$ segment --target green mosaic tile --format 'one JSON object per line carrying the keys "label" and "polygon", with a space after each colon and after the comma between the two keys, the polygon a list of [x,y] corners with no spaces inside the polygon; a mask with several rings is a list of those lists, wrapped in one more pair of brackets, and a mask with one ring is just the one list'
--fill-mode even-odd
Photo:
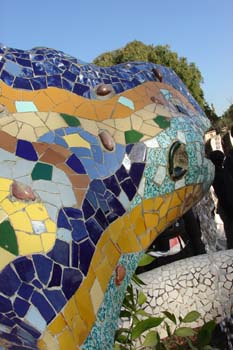
{"label": "green mosaic tile", "polygon": [[125,139],[127,144],[131,143],[135,143],[139,141],[144,135],[141,133],[135,130],[129,130],[125,132]]}
{"label": "green mosaic tile", "polygon": [[81,124],[79,120],[75,117],[67,114],[62,113],[60,114],[61,116],[69,126],[80,126]]}
{"label": "green mosaic tile", "polygon": [[153,119],[154,121],[160,128],[165,129],[169,127],[170,125],[170,120],[168,120],[165,116],[159,115],[157,117]]}
{"label": "green mosaic tile", "polygon": [[18,249],[17,240],[14,229],[12,227],[9,221],[5,221],[0,224],[0,247],[1,247],[6,250],[15,255],[18,255]]}
{"label": "green mosaic tile", "polygon": [[37,163],[34,168],[32,172],[31,176],[33,180],[39,180],[41,179],[45,180],[49,180],[49,182],[52,178],[53,167],[51,165],[42,163]]}

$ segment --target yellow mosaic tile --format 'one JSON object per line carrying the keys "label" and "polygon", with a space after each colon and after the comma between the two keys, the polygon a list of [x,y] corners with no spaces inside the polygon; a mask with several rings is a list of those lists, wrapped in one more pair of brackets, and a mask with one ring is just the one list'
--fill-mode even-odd
{"label": "yellow mosaic tile", "polygon": [[102,130],[107,130],[110,134],[111,135],[113,136],[116,130],[116,129],[106,124],[101,122],[97,122],[97,126],[99,131]]}
{"label": "yellow mosaic tile", "polygon": [[1,270],[9,263],[15,259],[15,255],[12,254],[8,251],[0,247],[0,257],[1,255],[0,264],[0,268]]}
{"label": "yellow mosaic tile", "polygon": [[169,222],[173,222],[177,217],[177,208],[173,208],[169,210],[167,214],[167,221]]}
{"label": "yellow mosaic tile", "polygon": [[46,127],[39,127],[35,128],[35,133],[37,137],[38,138],[47,133],[48,131],[49,133],[49,129]]}
{"label": "yellow mosaic tile", "polygon": [[3,97],[7,97],[7,98],[12,100],[13,101],[21,100],[22,96],[22,90],[18,89],[13,89],[6,84],[2,81],[0,83],[1,92],[2,96],[0,98],[3,96]]}
{"label": "yellow mosaic tile", "polygon": [[[120,253],[118,247],[113,243],[111,239],[108,239],[108,240],[105,244],[102,249],[103,255],[107,258],[110,265],[114,266],[116,262],[120,257]],[[102,261],[101,264],[102,266]]]}
{"label": "yellow mosaic tile", "polygon": [[9,194],[9,191],[0,191],[0,202],[6,198]]}
{"label": "yellow mosaic tile", "polygon": [[87,328],[85,322],[78,316],[77,315],[74,323],[73,326],[73,334],[75,341],[76,344],[82,344],[82,342],[86,339],[84,338],[83,340],[83,336],[80,337],[80,333],[82,335],[85,335],[87,332]]}
{"label": "yellow mosaic tile", "polygon": [[10,123],[15,121],[15,119],[10,115],[6,115],[8,116],[1,116],[0,120],[0,124],[1,128],[2,126],[10,124]]}
{"label": "yellow mosaic tile", "polygon": [[95,266],[99,266],[98,265],[102,260],[104,257],[104,253],[103,255],[102,250],[98,250],[98,253],[97,250],[95,255],[94,253],[94,255],[91,262],[91,266],[94,268]]}
{"label": "yellow mosaic tile", "polygon": [[44,205],[45,204],[39,203],[34,203],[26,206],[25,210],[32,221],[33,220],[44,220],[48,219],[48,214],[46,209]]}
{"label": "yellow mosaic tile", "polygon": [[19,130],[17,123],[15,121],[1,128],[2,131],[4,131],[12,136],[16,136],[18,134]]}
{"label": "yellow mosaic tile", "polygon": [[48,118],[50,113],[48,112],[43,112],[39,111],[41,112],[36,112],[39,117],[42,121],[42,122],[46,123],[46,122]]}
{"label": "yellow mosaic tile", "polygon": [[92,121],[93,120],[85,119],[80,119],[82,118],[79,119],[83,128],[88,132],[89,132],[94,135],[97,136],[99,132],[99,128],[97,127],[97,123]]}
{"label": "yellow mosaic tile", "polygon": [[170,204],[171,196],[166,196],[165,199],[164,203],[161,206],[159,210],[159,215],[161,218],[165,216],[168,211]]}
{"label": "yellow mosaic tile", "polygon": [[115,121],[115,125],[116,129],[123,131],[131,130],[132,128],[131,121],[130,117],[126,117],[128,118],[120,119],[116,119]]}
{"label": "yellow mosaic tile", "polygon": [[114,133],[114,136],[115,142],[122,144],[125,144],[125,136],[123,132],[121,131],[116,130]]}
{"label": "yellow mosaic tile", "polygon": [[87,325],[87,328],[90,329],[93,324],[95,320],[95,315],[92,304],[92,301],[88,290],[84,291],[84,288],[79,288],[78,292],[75,295],[75,299],[77,307],[78,308],[80,317],[84,320]]}
{"label": "yellow mosaic tile", "polygon": [[150,104],[149,104],[144,107],[145,110],[150,112],[154,114],[156,114],[156,104],[154,103]]}
{"label": "yellow mosaic tile", "polygon": [[138,111],[134,113],[139,117],[140,117],[144,120],[150,120],[156,117],[156,114],[145,110],[144,109],[140,109],[142,110],[138,110]]}
{"label": "yellow mosaic tile", "polygon": [[59,113],[51,112],[50,111],[48,118],[46,122],[46,126],[51,130],[54,130],[59,128],[66,127],[67,125],[63,118],[61,117]]}
{"label": "yellow mosaic tile", "polygon": [[5,178],[0,178],[0,191],[10,191],[11,183],[12,185],[13,180]]}
{"label": "yellow mosaic tile", "polygon": [[99,308],[102,302],[103,302],[104,294],[101,287],[99,282],[97,278],[96,278],[92,287],[90,291],[90,295],[92,302],[93,308],[96,315],[97,313]]}
{"label": "yellow mosaic tile", "polygon": [[52,102],[50,98],[47,95],[44,90],[40,90],[36,96],[32,99],[37,108],[38,111],[42,112],[51,111],[52,109]]}
{"label": "yellow mosaic tile", "polygon": [[70,300],[69,298],[69,303],[65,305],[64,310],[62,312],[64,316],[64,318],[69,327],[71,328],[73,327],[73,323],[76,316],[78,312],[77,307],[76,305],[74,295]]}
{"label": "yellow mosaic tile", "polygon": [[100,284],[102,291],[105,291],[106,285],[108,285],[110,277],[111,277],[113,268],[116,264],[120,256],[120,253],[119,255],[110,261],[109,260],[107,257],[102,260],[100,265],[95,269],[95,272]]}
{"label": "yellow mosaic tile", "polygon": [[44,337],[38,341],[37,345],[40,350],[59,350],[59,345],[55,337],[53,337],[50,333],[46,331],[44,334]]}
{"label": "yellow mosaic tile", "polygon": [[22,89],[21,92],[21,99],[19,100],[24,101],[33,101],[34,97],[38,95],[39,91],[38,90],[33,92],[31,91],[26,90]]}
{"label": "yellow mosaic tile", "polygon": [[69,147],[82,147],[86,148],[91,149],[90,143],[89,143],[80,136],[77,134],[69,134],[71,135],[66,135],[63,137],[64,139],[67,143]]}
{"label": "yellow mosaic tile", "polygon": [[11,214],[10,213],[9,219],[10,217],[10,221],[15,230],[24,231],[29,232],[27,233],[32,233],[33,231],[32,227],[31,222],[28,216],[25,212],[21,211]]}
{"label": "yellow mosaic tile", "polygon": [[141,128],[143,121],[141,117],[136,114],[132,114],[131,116],[131,120],[132,128],[135,130],[139,130]]}
{"label": "yellow mosaic tile", "polygon": [[116,101],[116,98],[114,103],[114,100],[110,105],[110,102],[106,103],[103,106],[103,102],[97,101],[98,102],[94,105],[94,109],[96,113],[95,118],[96,119],[99,121],[104,121],[102,120],[108,119],[113,117],[113,112]]}
{"label": "yellow mosaic tile", "polygon": [[157,115],[161,115],[166,117],[170,117],[171,119],[171,114],[167,108],[168,107],[160,106],[162,105],[157,105],[156,108],[156,113]]}
{"label": "yellow mosaic tile", "polygon": [[104,119],[102,123],[101,121],[101,124],[109,126],[115,129],[116,128],[115,121],[117,120],[113,119],[106,119],[105,121]]}
{"label": "yellow mosaic tile", "polygon": [[159,219],[159,218],[158,214],[152,213],[145,213],[144,216],[145,224],[147,229],[150,228],[150,229],[156,227],[158,223]]}
{"label": "yellow mosaic tile", "polygon": [[[3,210],[2,210],[0,206],[0,223],[7,219],[8,218],[8,214]],[[1,191],[0,193],[0,198],[1,196]]]}
{"label": "yellow mosaic tile", "polygon": [[67,325],[67,324],[62,313],[59,313],[53,321],[48,325],[48,329],[54,336],[62,332]]}
{"label": "yellow mosaic tile", "polygon": [[[118,245],[122,253],[129,253],[137,251],[140,251],[141,247],[141,246],[136,236],[131,234],[131,232],[126,230],[126,231],[123,230],[117,242]],[[136,233],[136,230],[135,231]]]}
{"label": "yellow mosaic tile", "polygon": [[[151,211],[154,207],[154,198],[150,198],[152,199],[143,200],[143,207],[144,211]],[[161,202],[162,205],[163,200],[160,199],[162,198],[157,198],[157,200],[156,198],[157,202]]]}
{"label": "yellow mosaic tile", "polygon": [[43,233],[40,235],[43,249],[44,252],[48,252],[54,245],[56,239],[56,235],[55,232],[53,233]]}
{"label": "yellow mosaic tile", "polygon": [[182,202],[184,201],[185,195],[186,191],[185,193],[185,188],[182,188],[176,191],[176,192]]}
{"label": "yellow mosaic tile", "polygon": [[55,87],[51,88],[49,88],[45,90],[46,95],[51,99],[54,104],[67,102],[69,99],[69,93],[65,90],[60,89]]}
{"label": "yellow mosaic tile", "polygon": [[66,329],[68,330],[64,330],[64,332],[58,336],[59,348],[59,350],[77,350],[74,339],[70,330]]}
{"label": "yellow mosaic tile", "polygon": [[162,232],[167,226],[168,228],[168,225],[166,217],[162,217],[164,218],[160,219],[157,227],[158,232]]}
{"label": "yellow mosaic tile", "polygon": [[132,112],[132,110],[126,106],[122,105],[123,104],[118,103],[115,108],[112,115],[112,118],[117,119],[117,118],[121,118],[130,117],[130,116]]}
{"label": "yellow mosaic tile", "polygon": [[14,113],[13,115],[14,119],[23,123],[24,124],[28,124],[32,126],[35,128],[44,126],[44,123],[36,113],[32,112],[28,113],[29,112],[25,113],[21,112],[23,113]]}
{"label": "yellow mosaic tile", "polygon": [[146,229],[145,222],[143,217],[139,217],[136,221],[135,223],[135,227],[134,231],[137,236],[140,236],[144,231],[145,233]]}
{"label": "yellow mosaic tile", "polygon": [[33,127],[29,125],[23,125],[21,129],[19,131],[17,135],[18,140],[19,139],[23,139],[28,141],[35,142],[37,140],[36,135],[34,131],[34,127]]}
{"label": "yellow mosaic tile", "polygon": [[95,108],[93,104],[89,101],[87,103],[85,102],[84,104],[84,102],[78,105],[77,106],[75,110],[75,115],[80,117],[83,118],[87,118],[95,120],[97,119],[97,113]]}
{"label": "yellow mosaic tile", "polygon": [[[141,244],[142,249],[144,249],[144,250],[148,248],[153,240],[157,237],[157,232],[155,230],[151,230],[147,232],[142,236],[141,235],[139,239]],[[153,238],[151,238],[152,236],[153,234]]]}
{"label": "yellow mosaic tile", "polygon": [[19,211],[25,208],[27,204],[22,202],[15,201],[15,202],[10,201],[7,197],[6,199],[5,199],[1,202],[1,206],[8,214],[9,215],[17,211]]}
{"label": "yellow mosaic tile", "polygon": [[20,256],[21,255],[26,255],[34,253],[43,252],[44,250],[42,245],[41,238],[39,235],[34,235],[28,234],[24,232],[16,230],[15,232],[17,237],[18,247]]}
{"label": "yellow mosaic tile", "polygon": [[156,198],[155,198],[153,203],[153,207],[152,207],[154,211],[155,211],[159,210],[164,201],[164,198],[162,197],[158,197]]}
{"label": "yellow mosaic tile", "polygon": [[131,223],[131,224],[135,225],[136,220],[143,215],[142,212],[142,205],[140,204],[138,205],[129,212],[129,219]]}
{"label": "yellow mosaic tile", "polygon": [[[122,221],[118,219],[119,220],[117,220],[110,225],[108,229],[110,231],[110,235],[113,242],[116,242],[118,238],[123,227],[123,221]],[[105,242],[106,242],[108,238],[106,234]]]}
{"label": "yellow mosaic tile", "polygon": [[144,122],[139,130],[140,132],[146,136],[150,136],[153,137],[163,130],[159,128],[154,125],[153,127],[153,125],[149,125],[145,123]]}
{"label": "yellow mosaic tile", "polygon": [[65,103],[58,104],[54,106],[53,111],[55,112],[67,114],[72,115],[72,116],[76,114],[75,112],[76,108],[76,107],[69,102],[63,102]]}
{"label": "yellow mosaic tile", "polygon": [[0,104],[5,105],[3,106],[7,106],[6,107],[9,112],[16,112],[16,109],[15,104],[13,100],[9,100],[9,99],[2,96],[0,96]]}
{"label": "yellow mosaic tile", "polygon": [[175,207],[181,204],[181,201],[176,192],[174,192],[172,196],[171,202],[170,203],[171,207]]}
{"label": "yellow mosaic tile", "polygon": [[57,225],[50,219],[46,219],[44,223],[46,227],[48,233],[49,232],[55,233],[57,229]]}

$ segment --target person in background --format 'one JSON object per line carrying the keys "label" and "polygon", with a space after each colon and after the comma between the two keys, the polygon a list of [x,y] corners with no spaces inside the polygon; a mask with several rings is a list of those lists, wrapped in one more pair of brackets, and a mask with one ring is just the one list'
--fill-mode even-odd
{"label": "person in background", "polygon": [[[224,162],[225,157],[223,152],[219,150],[215,150],[209,154],[209,158],[215,166],[215,175],[214,180],[212,185],[214,189],[216,195],[218,199],[218,204],[217,211],[221,218],[224,224],[224,228],[226,236],[227,242],[227,248],[232,250],[233,246],[233,178],[230,174],[231,163],[233,167],[232,157],[233,155],[231,150],[227,158]],[[223,168],[223,163],[225,164]]]}

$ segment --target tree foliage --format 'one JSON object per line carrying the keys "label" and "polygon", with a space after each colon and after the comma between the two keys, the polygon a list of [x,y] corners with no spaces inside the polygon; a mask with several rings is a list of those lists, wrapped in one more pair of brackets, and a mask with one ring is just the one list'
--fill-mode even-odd
{"label": "tree foliage", "polygon": [[173,69],[186,85],[194,97],[200,105],[204,108],[207,104],[204,99],[204,95],[201,86],[203,79],[201,73],[197,67],[193,62],[189,63],[185,57],[179,57],[177,53],[170,50],[169,45],[159,45],[155,46],[151,45],[147,45],[139,41],[136,40],[129,43],[124,47],[113,51],[104,53],[94,59],[94,63],[101,66],[110,66],[115,65],[121,63],[132,61],[148,61],[153,63],[160,64],[167,66]]}
{"label": "tree foliage", "polygon": [[228,130],[232,130],[232,137],[233,135],[233,104],[231,104],[221,117],[216,119],[212,121],[212,125],[214,129],[216,129],[218,133],[225,133],[227,129]]}

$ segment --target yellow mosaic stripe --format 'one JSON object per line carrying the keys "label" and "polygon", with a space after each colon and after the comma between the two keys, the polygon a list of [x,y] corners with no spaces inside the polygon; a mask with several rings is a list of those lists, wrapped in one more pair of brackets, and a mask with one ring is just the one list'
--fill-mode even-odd
{"label": "yellow mosaic stripe", "polygon": [[192,206],[196,202],[202,197],[202,189],[201,185],[191,185],[184,188],[179,189],[170,194],[151,199],[144,200],[141,204],[136,207],[129,213],[121,217],[110,225],[103,234],[97,245],[87,276],[81,286],[56,317],[48,326],[38,343],[39,349],[44,350],[76,350],[83,344],[89,333],[95,321],[97,312],[104,298],[104,294],[108,286],[109,281],[116,267],[118,260],[122,254],[137,252],[147,249],[157,235],[161,232]]}
{"label": "yellow mosaic stripe", "polygon": [[[17,112],[15,104],[15,101],[29,101],[33,102],[39,112],[53,112],[64,113],[86,119],[101,121],[108,119],[116,119],[128,117],[134,112],[143,109],[146,106],[152,104],[151,98],[160,95],[160,88],[165,88],[172,92],[176,96],[177,96],[193,110],[194,110],[193,106],[185,99],[183,95],[173,88],[165,84],[157,82],[146,82],[132,89],[125,91],[118,95],[114,96],[108,100],[104,101],[94,100],[84,98],[66,90],[54,87],[50,87],[46,89],[31,91],[11,88],[2,81],[0,81],[0,104],[5,105],[8,111],[11,113]],[[120,96],[122,96],[134,102],[134,111],[132,109],[118,101]]]}

